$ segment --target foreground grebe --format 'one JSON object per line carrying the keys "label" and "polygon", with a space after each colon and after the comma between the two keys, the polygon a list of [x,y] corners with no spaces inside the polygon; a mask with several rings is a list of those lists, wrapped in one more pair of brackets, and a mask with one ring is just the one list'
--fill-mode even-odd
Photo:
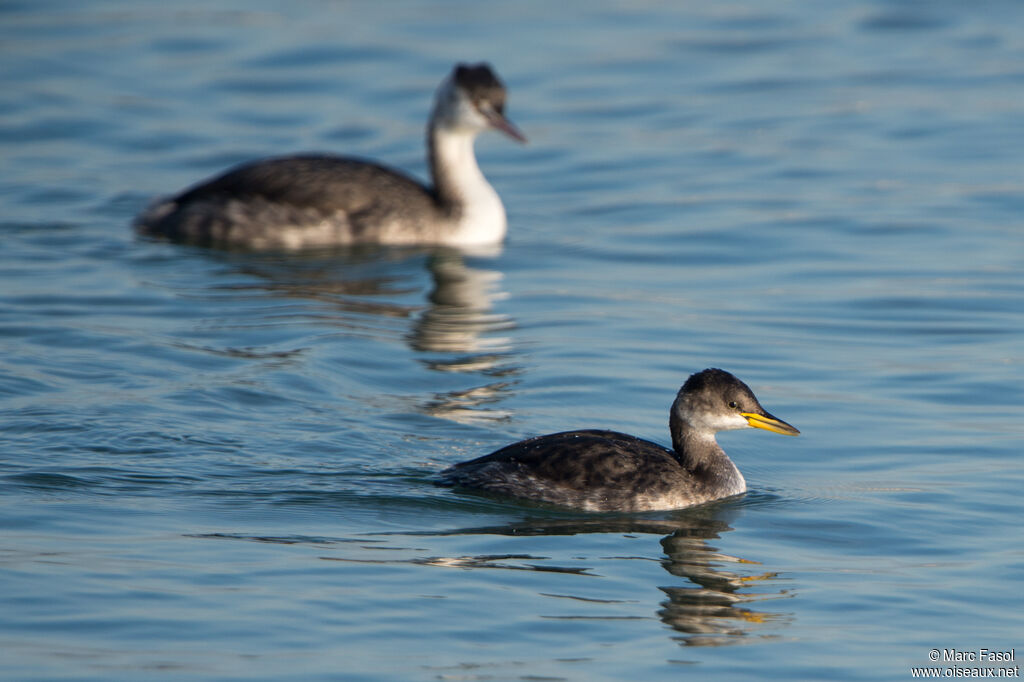
{"label": "foreground grebe", "polygon": [[717,431],[754,427],[796,437],[798,429],[764,411],[748,386],[727,371],[710,368],[690,376],[678,393],[669,413],[673,450],[626,434],[600,430],[573,431],[541,436],[514,443],[483,457],[456,465],[442,472],[440,483],[594,511],[637,511],[677,509],[745,492],[745,479],[713,437]]}
{"label": "foreground grebe", "polygon": [[337,246],[370,243],[402,245],[421,244],[476,246],[501,242],[507,229],[504,205],[477,165],[473,147],[477,134],[492,127],[523,143],[526,137],[504,116],[505,87],[487,64],[458,65],[438,87],[427,133],[428,155],[433,184],[430,188],[402,173],[362,159],[322,155],[304,155],[262,160],[242,165],[173,197],[153,204],[135,222],[141,232],[186,242],[220,246],[262,249]]}

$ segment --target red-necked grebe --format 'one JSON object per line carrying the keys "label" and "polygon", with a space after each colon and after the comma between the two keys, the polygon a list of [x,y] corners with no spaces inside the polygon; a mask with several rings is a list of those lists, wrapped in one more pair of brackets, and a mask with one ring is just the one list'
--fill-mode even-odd
{"label": "red-necked grebe", "polygon": [[747,490],[742,474],[718,444],[714,434],[719,431],[755,427],[787,435],[800,435],[796,428],[766,412],[749,387],[729,372],[718,369],[707,369],[690,376],[679,391],[670,411],[671,450],[646,440],[613,431],[595,430],[571,431],[535,437],[506,446],[490,454],[446,469],[441,475],[439,483],[593,511],[643,511],[681,508],[739,494]]}

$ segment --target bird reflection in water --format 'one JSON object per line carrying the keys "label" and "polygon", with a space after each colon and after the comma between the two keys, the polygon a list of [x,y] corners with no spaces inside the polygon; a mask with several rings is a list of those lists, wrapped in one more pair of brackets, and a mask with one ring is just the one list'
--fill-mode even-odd
{"label": "bird reflection in water", "polygon": [[757,634],[758,626],[785,624],[789,616],[776,613],[754,610],[750,605],[763,601],[791,596],[786,589],[778,587],[779,579],[777,573],[761,571],[759,563],[721,553],[707,544],[707,540],[733,529],[720,521],[721,525],[717,530],[711,524],[695,533],[690,529],[681,529],[663,538],[660,542],[667,557],[662,564],[670,574],[687,579],[690,584],[659,587],[668,597],[658,614],[662,621],[681,634],[677,639],[686,646],[717,646],[736,643],[746,637]]}
{"label": "bird reflection in water", "polygon": [[[306,308],[298,314],[316,316],[317,320],[344,329],[347,333],[380,338],[385,342],[401,336],[423,365],[433,371],[475,376],[474,384],[415,398],[420,412],[462,423],[495,421],[508,418],[508,412],[498,407],[508,396],[520,371],[507,331],[516,325],[508,315],[494,311],[495,303],[507,297],[500,287],[502,272],[466,264],[467,257],[493,257],[500,254],[500,247],[468,252],[450,248],[415,248],[357,247],[319,253],[263,255],[249,254],[224,254],[242,275],[258,277],[258,282],[226,285],[233,291],[249,288],[279,296],[327,304],[312,312]],[[431,279],[431,288],[424,303],[404,302],[421,291],[422,262]],[[399,320],[404,328],[394,327]]]}
{"label": "bird reflection in water", "polygon": [[463,254],[452,250],[434,251],[427,263],[434,286],[428,297],[429,305],[419,314],[408,335],[409,346],[424,354],[420,361],[432,370],[485,376],[495,380],[468,388],[436,393],[424,403],[425,411],[431,415],[462,423],[501,420],[510,417],[509,412],[498,407],[509,395],[520,369],[513,361],[512,340],[502,333],[514,327],[514,321],[507,315],[493,312],[494,303],[506,297],[500,286],[501,272],[466,266]]}
{"label": "bird reflection in water", "polygon": [[[332,552],[319,558],[325,561],[356,564],[407,565],[464,570],[498,570],[531,571],[579,577],[579,581],[548,583],[560,590],[539,592],[538,596],[571,605],[572,614],[539,614],[542,619],[573,621],[647,620],[656,617],[673,632],[672,638],[684,647],[726,646],[779,637],[779,630],[792,622],[792,614],[763,608],[766,602],[795,596],[781,584],[785,579],[754,561],[727,555],[707,543],[734,529],[714,510],[719,504],[672,514],[656,518],[603,516],[599,518],[527,518],[513,523],[442,531],[368,533],[354,538],[273,537],[217,533],[195,537],[289,544],[302,543]],[[612,573],[619,561],[652,561],[652,556],[579,557],[579,547],[573,549],[571,558],[550,558],[551,543],[544,544],[545,550],[531,551],[531,537],[605,534],[629,537],[668,533],[660,540],[664,553],[659,563],[669,576],[683,581],[657,587],[667,596],[651,612],[643,604],[643,591],[625,598],[613,598],[599,585],[596,593],[587,591],[605,572]],[[418,548],[432,537],[513,535],[518,540],[506,543],[511,552],[498,554],[444,556]]]}
{"label": "bird reflection in water", "polygon": [[[758,562],[724,554],[708,543],[733,529],[725,519],[718,504],[656,518],[603,516],[598,518],[544,519],[528,518],[514,524],[451,531],[448,535],[507,535],[520,537],[601,533],[632,535],[669,533],[660,540],[664,555],[660,565],[673,577],[685,579],[685,583],[659,586],[668,599],[661,602],[655,615],[676,633],[675,638],[683,646],[723,646],[776,636],[776,628],[790,624],[791,615],[758,609],[762,602],[791,597],[790,591],[778,584],[783,580],[774,572],[766,571]],[[584,576],[597,576],[592,566],[552,564],[546,557],[526,552],[521,554],[479,557],[439,557],[421,558],[415,563],[462,568],[509,568],[580,574]],[[614,600],[594,599],[585,594],[585,583],[579,583],[578,594],[544,594],[603,610],[616,604]],[[617,618],[605,615],[547,616],[567,620]]]}
{"label": "bird reflection in water", "polygon": [[428,297],[429,306],[424,309],[409,334],[410,346],[417,350],[438,353],[456,353],[469,355],[448,362],[428,363],[433,369],[469,371],[489,370],[509,349],[512,341],[507,337],[494,335],[514,327],[512,320],[506,315],[492,312],[495,302],[507,296],[500,290],[501,272],[468,267],[462,254],[454,250],[434,251],[428,261],[428,269],[432,276],[433,288]]}

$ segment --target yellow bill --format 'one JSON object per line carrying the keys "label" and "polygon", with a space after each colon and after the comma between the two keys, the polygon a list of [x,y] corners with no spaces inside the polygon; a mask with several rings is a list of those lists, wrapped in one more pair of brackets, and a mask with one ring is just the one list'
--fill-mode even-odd
{"label": "yellow bill", "polygon": [[758,413],[741,412],[740,415],[747,419],[748,424],[752,427],[763,429],[785,435],[796,436],[800,434],[799,430],[791,425],[767,413],[762,414]]}

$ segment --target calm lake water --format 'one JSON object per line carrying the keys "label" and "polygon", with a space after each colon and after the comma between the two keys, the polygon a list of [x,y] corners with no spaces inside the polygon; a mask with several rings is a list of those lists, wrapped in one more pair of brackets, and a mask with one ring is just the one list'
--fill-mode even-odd
{"label": "calm lake water", "polygon": [[[1006,1],[637,3],[313,2],[39,1],[0,4],[0,680],[906,680],[936,649],[1024,651],[1024,539],[1020,530],[1024,420],[1024,3]],[[508,243],[491,254],[375,249],[283,255],[231,253],[138,239],[129,222],[146,203],[244,159],[303,150],[364,154],[424,176],[422,132],[434,88],[456,60],[490,60],[510,87],[508,114],[531,139],[525,148],[492,134],[477,143],[482,166],[505,200],[511,222]],[[691,510],[634,515],[586,514],[460,494],[430,483],[440,469],[522,437],[572,428],[608,427],[667,443],[667,407],[686,376],[709,365],[728,369],[750,384],[768,409],[804,431],[796,440],[754,430],[720,437],[751,486],[747,496]]]}

